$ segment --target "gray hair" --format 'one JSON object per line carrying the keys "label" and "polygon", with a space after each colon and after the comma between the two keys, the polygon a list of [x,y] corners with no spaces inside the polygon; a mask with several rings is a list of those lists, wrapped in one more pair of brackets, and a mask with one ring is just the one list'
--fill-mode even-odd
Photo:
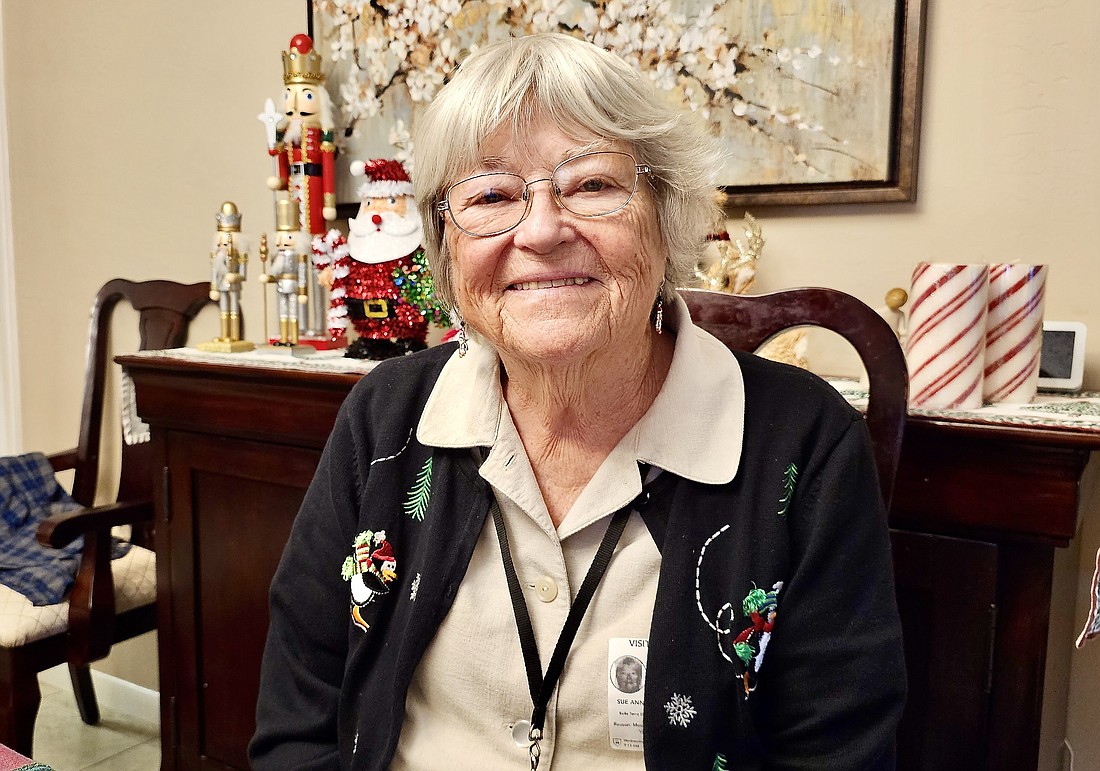
{"label": "gray hair", "polygon": [[691,276],[709,234],[721,218],[715,198],[715,181],[721,158],[715,142],[684,108],[661,98],[648,78],[614,55],[592,44],[560,33],[545,33],[503,41],[470,54],[416,122],[414,192],[424,229],[424,247],[434,277],[437,297],[446,308],[455,305],[451,257],[444,239],[443,218],[436,208],[447,187],[469,173],[478,162],[481,144],[498,128],[509,123],[514,136],[523,136],[537,121],[548,120],[566,133],[590,133],[604,139],[630,143],[638,163],[649,165],[658,223],[666,252],[665,297]]}

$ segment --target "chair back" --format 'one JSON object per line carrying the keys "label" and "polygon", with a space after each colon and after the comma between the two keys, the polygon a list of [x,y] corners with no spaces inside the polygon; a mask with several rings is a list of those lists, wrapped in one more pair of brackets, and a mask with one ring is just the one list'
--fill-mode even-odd
{"label": "chair back", "polygon": [[[139,315],[139,350],[152,350],[179,347],[185,343],[190,322],[210,300],[208,282],[185,284],[164,280],[137,282],[124,279],[114,279],[107,282],[98,292],[92,307],[86,362],[84,392],[78,442],[72,466],[75,470],[72,495],[81,505],[92,506],[95,501],[98,478],[106,376],[110,364],[108,340],[112,313],[120,301],[126,300]],[[151,448],[148,443],[128,445],[123,441],[118,501],[149,499],[152,495]]]}
{"label": "chair back", "polygon": [[802,326],[817,326],[833,331],[849,342],[859,355],[868,374],[869,394],[866,418],[873,446],[882,495],[887,509],[890,504],[907,412],[908,384],[907,368],[902,348],[889,324],[874,310],[853,296],[828,288],[797,288],[759,295],[739,295],[700,289],[680,289],[695,324],[712,334],[732,349],[753,352],[775,335],[787,329]]}

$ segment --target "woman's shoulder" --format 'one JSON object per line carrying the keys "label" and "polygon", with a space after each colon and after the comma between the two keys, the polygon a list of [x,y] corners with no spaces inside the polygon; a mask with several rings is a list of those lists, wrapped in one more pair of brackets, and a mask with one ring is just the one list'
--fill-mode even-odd
{"label": "woman's shoulder", "polygon": [[351,409],[383,410],[406,409],[414,404],[426,402],[444,366],[457,349],[457,345],[448,343],[411,354],[382,361],[354,386],[347,399],[347,403]]}
{"label": "woman's shoulder", "polygon": [[818,416],[832,416],[847,423],[861,416],[844,398],[839,391],[816,374],[792,365],[768,360],[750,353],[734,351],[743,378],[747,413],[758,412],[780,412],[790,415],[804,414]]}

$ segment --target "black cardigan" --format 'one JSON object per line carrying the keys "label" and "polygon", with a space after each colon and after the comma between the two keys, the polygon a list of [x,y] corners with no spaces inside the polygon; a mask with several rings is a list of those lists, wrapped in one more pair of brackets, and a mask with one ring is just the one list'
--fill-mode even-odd
{"label": "black cardigan", "polygon": [[[743,453],[736,479],[723,486],[678,479],[667,521],[646,522],[660,549],[662,562],[650,636],[644,710],[645,766],[651,769],[771,768],[838,769],[893,768],[895,731],[905,699],[905,674],[886,523],[864,420],[835,391],[810,373],[737,353],[747,393]],[[491,489],[478,475],[471,451],[422,447],[414,433],[425,403],[454,346],[448,345],[380,364],[353,389],[344,404],[295,523],[271,589],[271,621],[264,657],[255,736],[249,750],[254,769],[386,769],[399,741],[408,686],[425,649],[451,606],[490,508]],[[387,591],[357,608],[367,630],[352,622],[349,585],[340,572],[358,533],[381,530],[392,547],[397,573]],[[426,474],[431,480],[426,509],[407,509],[411,491]]]}

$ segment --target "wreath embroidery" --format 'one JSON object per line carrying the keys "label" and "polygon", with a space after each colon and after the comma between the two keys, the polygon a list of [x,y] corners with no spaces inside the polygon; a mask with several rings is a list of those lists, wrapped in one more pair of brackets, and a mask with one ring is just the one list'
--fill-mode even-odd
{"label": "wreath embroidery", "polygon": [[756,587],[752,589],[742,602],[742,610],[750,624],[734,638],[733,649],[744,668],[742,676],[745,698],[756,688],[756,679],[762,663],[767,646],[770,640],[777,615],[778,595],[783,586],[783,581],[777,581],[768,592]]}

